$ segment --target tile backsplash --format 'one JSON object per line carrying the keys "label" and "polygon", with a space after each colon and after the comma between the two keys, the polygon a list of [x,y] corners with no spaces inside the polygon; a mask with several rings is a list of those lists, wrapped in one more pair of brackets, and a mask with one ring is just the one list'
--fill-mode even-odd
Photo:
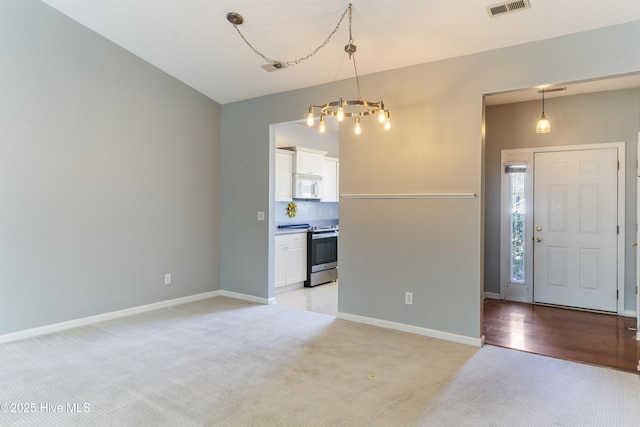
{"label": "tile backsplash", "polygon": [[311,223],[315,221],[335,220],[337,224],[339,215],[338,212],[339,206],[339,202],[324,202],[302,201],[294,201],[297,206],[297,213],[295,217],[289,218],[287,214],[287,207],[290,202],[276,202],[275,207],[275,223]]}

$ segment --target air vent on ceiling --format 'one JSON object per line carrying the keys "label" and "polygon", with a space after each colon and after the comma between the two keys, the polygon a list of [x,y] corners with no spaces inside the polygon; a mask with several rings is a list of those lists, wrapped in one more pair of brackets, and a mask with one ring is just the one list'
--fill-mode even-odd
{"label": "air vent on ceiling", "polygon": [[488,13],[490,17],[498,16],[521,10],[528,9],[531,7],[529,1],[530,0],[516,0],[518,1],[513,1],[496,4],[486,7]]}

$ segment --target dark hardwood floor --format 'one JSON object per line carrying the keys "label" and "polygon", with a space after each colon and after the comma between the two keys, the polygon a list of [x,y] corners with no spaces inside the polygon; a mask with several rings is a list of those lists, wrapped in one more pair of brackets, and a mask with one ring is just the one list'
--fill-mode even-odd
{"label": "dark hardwood floor", "polygon": [[562,359],[604,366],[631,372],[638,373],[638,366],[640,358],[640,341],[635,340],[636,319],[627,317],[545,306],[487,299],[484,304],[484,313],[483,330],[486,344],[521,350]]}

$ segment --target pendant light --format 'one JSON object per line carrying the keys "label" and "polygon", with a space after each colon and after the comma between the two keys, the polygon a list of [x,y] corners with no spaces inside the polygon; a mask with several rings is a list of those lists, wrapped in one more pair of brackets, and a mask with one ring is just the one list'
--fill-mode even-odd
{"label": "pendant light", "polygon": [[550,126],[549,122],[546,117],[544,111],[544,95],[545,91],[546,90],[542,89],[542,114],[537,124],[536,129],[536,133],[549,133],[550,131]]}

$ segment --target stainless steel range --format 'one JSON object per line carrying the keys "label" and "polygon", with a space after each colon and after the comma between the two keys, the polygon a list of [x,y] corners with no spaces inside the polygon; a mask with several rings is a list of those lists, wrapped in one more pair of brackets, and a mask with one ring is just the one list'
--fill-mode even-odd
{"label": "stainless steel range", "polygon": [[339,230],[337,225],[317,227],[310,227],[308,231],[307,242],[307,279],[305,283],[306,288],[334,281],[338,279],[338,240]]}

